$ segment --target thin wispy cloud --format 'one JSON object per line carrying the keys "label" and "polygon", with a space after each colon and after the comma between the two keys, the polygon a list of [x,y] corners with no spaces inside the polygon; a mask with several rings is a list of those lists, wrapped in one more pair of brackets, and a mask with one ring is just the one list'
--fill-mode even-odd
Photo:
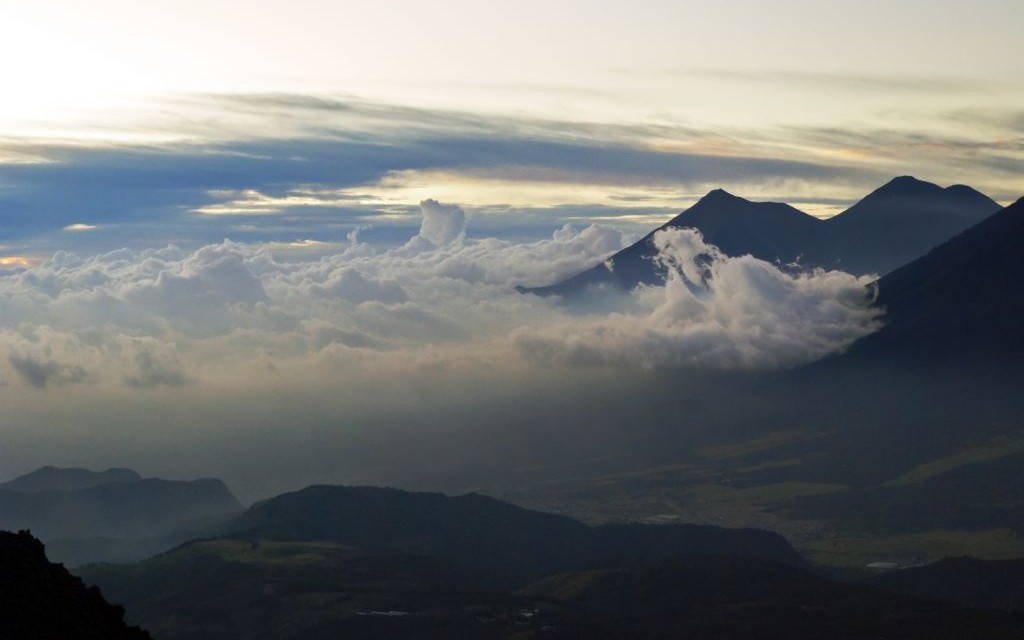
{"label": "thin wispy cloud", "polygon": [[[538,239],[567,222],[608,221],[634,233],[668,219],[712,188],[723,187],[753,199],[789,201],[819,215],[831,215],[896,174],[913,174],[944,183],[969,183],[1003,200],[1015,198],[1024,146],[1015,138],[930,133],[899,128],[787,126],[750,130],[668,124],[611,124],[490,115],[395,105],[343,97],[274,93],[177,97],[182,116],[151,124],[179,132],[180,139],[144,143],[6,139],[3,155],[40,158],[40,162],[4,164],[5,188],[0,194],[3,240],[19,244],[18,254],[40,258],[57,249],[76,247],[109,250],[119,246],[152,247],[172,242],[189,248],[226,238],[249,242],[285,243],[299,237],[330,243],[343,241],[348,232],[363,224],[378,242],[397,242],[417,225],[416,202],[432,197],[461,201],[488,233]],[[82,234],[88,227],[104,227],[104,234]],[[978,116],[938,114],[950,121]],[[188,120],[188,108],[206,116]],[[1013,123],[1013,114],[999,115],[999,121]]]}
{"label": "thin wispy cloud", "polygon": [[804,70],[757,69],[685,69],[663,72],[668,75],[732,82],[776,85],[783,84],[802,89],[814,91],[821,90],[857,92],[874,92],[883,91],[900,93],[943,94],[976,92],[997,87],[998,83],[988,79],[981,79],[977,77],[909,74],[867,74],[855,72],[827,72]]}
{"label": "thin wispy cloud", "polygon": [[[457,200],[460,188],[474,207],[513,206],[502,218],[511,226],[517,226],[515,207],[539,211],[538,202],[552,214],[538,230],[543,236],[567,221],[556,207],[599,208],[642,206],[644,197],[655,198],[667,218],[707,188],[723,185],[777,185],[783,183],[833,183],[859,175],[865,183],[883,179],[875,170],[808,159],[775,159],[759,148],[740,145],[713,131],[655,125],[607,125],[478,115],[300,95],[271,94],[236,96],[197,96],[190,101],[218,115],[191,128],[179,121],[167,126],[184,133],[187,140],[145,143],[8,140],[3,145],[12,154],[42,158],[45,162],[4,166],[7,187],[0,197],[6,239],[48,236],[41,249],[62,247],[55,231],[86,231],[82,225],[106,227],[107,248],[114,248],[119,237],[127,244],[174,242],[196,244],[229,237],[247,240],[280,241],[299,235],[333,242],[359,224],[389,225],[397,218],[409,223],[408,212],[433,189]],[[219,126],[230,114],[231,126]]]}

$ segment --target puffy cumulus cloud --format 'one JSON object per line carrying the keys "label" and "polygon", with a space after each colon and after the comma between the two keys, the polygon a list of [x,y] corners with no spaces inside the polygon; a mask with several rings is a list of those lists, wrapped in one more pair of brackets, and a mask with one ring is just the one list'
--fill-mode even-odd
{"label": "puffy cumulus cloud", "polygon": [[321,295],[326,298],[338,298],[348,300],[357,304],[374,300],[384,303],[397,303],[407,301],[407,296],[402,287],[392,280],[384,279],[380,280],[370,279],[353,269],[339,269],[334,272],[322,283],[316,283],[309,287],[309,292],[315,295]]}
{"label": "puffy cumulus cloud", "polygon": [[220,475],[245,497],[256,498],[313,482],[405,483],[419,472],[428,476],[475,465],[492,479],[498,459],[513,467],[559,464],[569,450],[587,459],[608,455],[601,445],[619,437],[616,424],[664,419],[662,400],[692,393],[704,400],[718,390],[707,373],[661,375],[660,367],[758,368],[794,365],[840,348],[872,329],[877,319],[864,298],[863,281],[838,272],[791,276],[751,257],[726,257],[690,231],[669,231],[658,236],[659,258],[670,276],[664,287],[648,287],[608,300],[601,310],[568,308],[551,299],[516,293],[515,285],[551,284],[605,260],[626,241],[617,231],[597,225],[578,230],[567,225],[545,240],[516,243],[500,239],[463,237],[464,227],[445,205],[437,205],[450,215],[441,231],[427,231],[440,245],[417,235],[421,245],[379,250],[357,238],[333,254],[302,260],[269,246],[223,242],[188,252],[175,247],[80,256],[60,252],[41,265],[0,275],[0,433],[4,441],[0,462],[14,472],[45,464],[77,466],[136,466],[149,475]]}
{"label": "puffy cumulus cloud", "polygon": [[464,211],[456,205],[442,204],[432,199],[428,199],[421,202],[419,206],[422,215],[422,219],[419,237],[425,239],[435,246],[442,246],[450,244],[464,237],[466,225],[466,216]]}
{"label": "puffy cumulus cloud", "polygon": [[351,244],[337,253],[309,261],[277,260],[271,246],[224,242],[188,252],[173,247],[142,251],[120,250],[88,258],[60,252],[39,267],[0,276],[0,348],[6,352],[10,378],[41,390],[75,382],[142,389],[183,387],[192,382],[244,381],[282,370],[369,376],[459,366],[530,366],[540,361],[565,365],[592,364],[646,367],[688,366],[727,369],[795,366],[836,351],[875,328],[878,320],[863,292],[866,282],[840,272],[817,272],[793,276],[753,257],[726,257],[691,230],[667,230],[656,235],[657,258],[670,276],[664,286],[642,288],[620,299],[612,312],[563,308],[554,301],[515,293],[515,285],[555,282],[605,259],[625,242],[619,231],[595,224],[578,231],[567,224],[547,240],[525,243],[465,237],[465,214],[457,207],[428,200],[422,203],[421,233],[408,244],[381,252],[353,238]]}
{"label": "puffy cumulus cloud", "polygon": [[553,303],[516,294],[515,284],[561,278],[601,260],[621,247],[622,235],[608,227],[594,226],[578,232],[566,226],[547,240],[528,243],[465,239],[465,214],[456,206],[424,201],[421,233],[411,243],[388,250],[376,250],[353,235],[350,244],[336,253],[314,260],[278,259],[273,245],[248,245],[227,241],[190,252],[173,247],[140,251],[123,249],[91,257],[59,252],[38,267],[0,276],[0,348],[7,352],[8,378],[41,389],[77,382],[142,389],[185,386],[192,382],[250,378],[254,372],[313,364],[335,370],[349,366],[405,369],[477,353],[498,348],[511,350],[506,337],[519,326],[561,315]]}
{"label": "puffy cumulus cloud", "polygon": [[590,225],[578,233],[571,223],[566,223],[562,228],[553,234],[554,240],[561,243],[568,252],[587,255],[604,254],[610,254],[615,252],[623,245],[623,237],[621,232],[613,228],[601,225]]}
{"label": "puffy cumulus cloud", "polygon": [[812,361],[842,349],[879,326],[879,311],[871,306],[866,286],[870,280],[841,272],[820,270],[796,275],[786,274],[770,263],[749,256],[729,257],[705,242],[697,230],[668,228],[655,234],[656,258],[668,273],[665,286],[639,289],[633,296],[642,304],[639,313],[616,313],[519,332],[515,341],[528,358],[549,363],[636,365],[647,367],[704,367],[720,369],[742,369],[788,367]]}

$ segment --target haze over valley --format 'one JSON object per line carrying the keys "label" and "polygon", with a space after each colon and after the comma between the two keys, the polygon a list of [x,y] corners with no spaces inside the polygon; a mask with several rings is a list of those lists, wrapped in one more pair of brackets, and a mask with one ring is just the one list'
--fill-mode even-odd
{"label": "haze over valley", "polygon": [[0,115],[0,632],[3,638],[599,638],[1017,638],[1024,632],[1024,364],[1024,127],[1019,2],[824,5],[800,1],[585,6],[576,0],[501,6],[485,3],[258,2],[241,10],[222,0],[159,2],[41,0],[0,10],[7,32],[0,54],[12,62]]}

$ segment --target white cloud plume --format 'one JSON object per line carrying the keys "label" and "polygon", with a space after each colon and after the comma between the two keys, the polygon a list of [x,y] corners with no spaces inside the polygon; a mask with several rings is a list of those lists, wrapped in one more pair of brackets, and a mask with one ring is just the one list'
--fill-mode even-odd
{"label": "white cloud plume", "polygon": [[466,224],[466,217],[464,211],[456,205],[442,204],[432,199],[428,199],[419,203],[422,219],[419,237],[424,238],[435,246],[442,246],[450,244],[464,237]]}
{"label": "white cloud plume", "polygon": [[719,369],[745,369],[787,367],[807,363],[839,350],[879,327],[878,311],[871,306],[865,288],[870,280],[835,271],[819,271],[797,275],[788,275],[769,263],[751,256],[729,257],[705,242],[697,230],[669,228],[654,235],[659,261],[669,274],[665,285],[638,290],[634,295],[644,305],[638,314],[614,313],[521,332],[515,340],[527,357],[546,362],[560,361],[575,364],[639,365],[649,367],[705,367]]}
{"label": "white cloud plume", "polygon": [[435,361],[475,354],[482,360],[526,357],[526,362],[729,368],[785,367],[809,361],[842,348],[876,327],[876,316],[863,295],[865,281],[837,272],[817,272],[793,277],[754,257],[727,257],[705,243],[695,230],[668,230],[655,236],[660,258],[670,277],[664,286],[637,290],[617,313],[570,314],[550,300],[516,294],[514,285],[557,280],[603,260],[624,244],[620,232],[596,225],[577,231],[567,224],[547,241],[519,244],[493,239],[465,240],[465,215],[456,207],[429,200],[422,203],[423,225],[418,237],[431,245],[377,252],[357,241],[340,253],[314,261],[277,261],[269,248],[226,242],[187,253],[173,247],[139,252],[121,250],[89,258],[60,253],[39,267],[0,278],[0,348],[5,348],[15,378],[37,387],[88,381],[144,388],[175,386],[224,374],[233,365],[244,377],[257,357],[299,364],[327,350],[392,362],[420,363],[428,352]]}

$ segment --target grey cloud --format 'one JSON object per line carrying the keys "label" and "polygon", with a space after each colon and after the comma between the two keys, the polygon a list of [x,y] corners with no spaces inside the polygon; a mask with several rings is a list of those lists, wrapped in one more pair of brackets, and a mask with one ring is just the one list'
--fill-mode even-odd
{"label": "grey cloud", "polygon": [[327,297],[333,297],[346,300],[358,304],[370,301],[378,301],[388,305],[407,301],[408,297],[402,287],[395,282],[388,280],[377,280],[369,278],[352,269],[343,269],[333,273],[321,284],[315,284],[310,287],[311,292]]}
{"label": "grey cloud", "polygon": [[[172,240],[193,247],[232,236],[255,242],[307,236],[340,241],[352,229],[393,210],[360,203],[338,189],[369,188],[384,178],[409,171],[443,171],[473,177],[635,187],[654,186],[679,188],[793,181],[876,180],[877,170],[795,159],[773,159],[743,141],[745,132],[726,133],[667,125],[611,125],[494,117],[293,95],[212,96],[196,100],[236,115],[248,109],[255,120],[236,130],[226,124],[189,143],[84,145],[9,139],[0,142],[7,153],[46,158],[45,163],[4,165],[5,191],[0,206],[0,238],[9,243],[34,238],[43,247],[93,246],[99,249],[120,245],[149,246]],[[271,215],[198,216],[192,213],[248,191],[279,198],[309,188],[335,191],[331,204],[283,205]],[[667,140],[697,145],[710,143],[718,152],[669,150],[655,146]],[[60,231],[83,220],[104,228],[104,234],[67,234]],[[330,117],[309,118],[311,108]],[[394,223],[388,220],[374,227],[383,229]],[[277,132],[261,137],[253,131]]]}
{"label": "grey cloud", "polygon": [[[1024,134],[1024,111],[1008,109],[992,109],[971,108],[956,110],[945,115],[949,120],[957,123],[975,126],[982,126],[1005,130],[1014,134]],[[1020,144],[1020,140],[1010,141]]]}
{"label": "grey cloud", "polygon": [[140,348],[136,351],[132,359],[134,365],[130,373],[124,377],[125,384],[131,387],[142,388],[151,388],[162,385],[173,386],[182,386],[186,381],[177,358],[173,350],[161,345],[156,347]]}
{"label": "grey cloud", "polygon": [[[409,171],[439,171],[484,179],[601,185],[613,190],[617,187],[694,190],[755,185],[803,196],[811,183],[873,188],[895,174],[915,173],[950,182],[973,182],[980,166],[997,171],[1002,189],[1019,167],[1020,140],[989,140],[904,130],[797,127],[749,130],[663,124],[586,123],[494,116],[381,104],[358,99],[288,94],[190,96],[179,99],[186,107],[207,109],[212,117],[171,123],[168,130],[192,132],[194,143],[95,146],[8,139],[0,144],[9,154],[49,159],[48,163],[4,165],[5,188],[0,205],[0,240],[35,251],[66,247],[155,246],[171,240],[193,248],[228,237],[254,242],[300,237],[340,242],[356,226],[373,223],[373,235],[395,241],[395,207],[362,203],[338,189],[372,189],[380,180]],[[278,198],[309,187],[336,191],[330,204],[281,205],[275,215],[195,216],[192,211],[222,203],[247,190]],[[989,122],[1019,132],[1020,113],[974,110],[946,115],[950,121]],[[104,227],[104,234],[65,234],[59,230],[83,220]],[[905,78],[855,78],[855,83],[912,86]],[[849,152],[849,162],[836,153],[793,155],[794,143],[812,150]],[[567,220],[559,209],[551,209],[545,234]],[[623,206],[636,203],[642,193],[620,196]],[[500,214],[502,220],[515,227],[515,211]],[[942,86],[946,80],[932,79],[921,86]],[[804,80],[836,81],[826,74]],[[858,162],[857,155],[873,158],[875,162]],[[976,185],[990,190],[995,180]],[[778,158],[780,142],[787,156]]]}
{"label": "grey cloud", "polygon": [[87,373],[81,366],[65,364],[61,364],[53,360],[47,359],[38,359],[31,356],[9,356],[9,363],[25,382],[34,387],[42,389],[52,384],[60,385],[81,382],[87,378]]}

